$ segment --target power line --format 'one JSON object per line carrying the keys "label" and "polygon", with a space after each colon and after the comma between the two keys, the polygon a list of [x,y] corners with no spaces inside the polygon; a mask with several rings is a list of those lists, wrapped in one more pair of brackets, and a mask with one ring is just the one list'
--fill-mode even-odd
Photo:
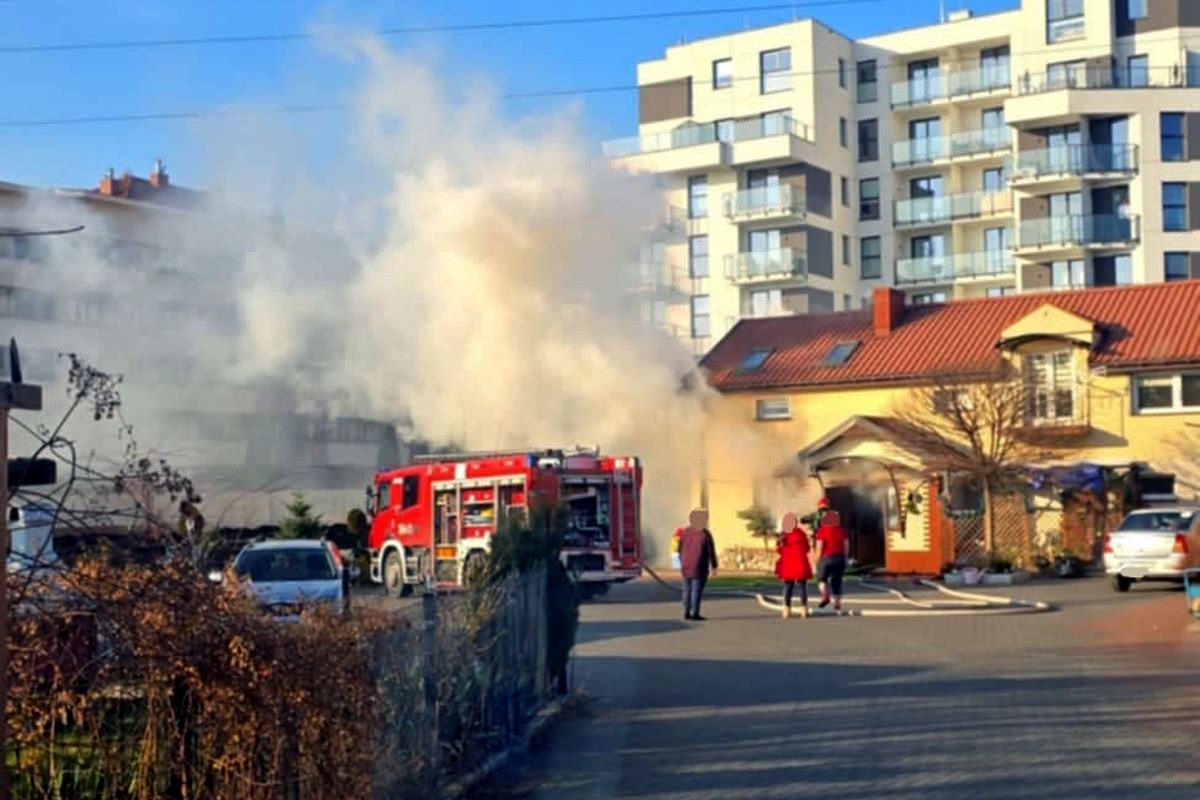
{"label": "power line", "polygon": [[[684,10],[577,17],[562,17],[525,20],[509,20],[379,28],[370,32],[383,37],[436,33],[453,33],[617,23],[717,16],[736,14],[788,11],[804,8],[893,3],[898,0],[812,0],[798,3],[777,3]],[[84,51],[238,44],[283,43],[320,40],[327,36],[315,33],[288,32],[284,33],[246,34],[220,36],[188,37],[0,46],[0,54]]]}

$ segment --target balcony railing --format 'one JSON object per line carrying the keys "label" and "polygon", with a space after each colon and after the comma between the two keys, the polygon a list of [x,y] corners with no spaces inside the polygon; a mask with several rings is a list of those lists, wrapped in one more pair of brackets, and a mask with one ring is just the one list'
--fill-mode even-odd
{"label": "balcony railing", "polygon": [[1080,65],[1039,73],[1025,73],[1017,79],[1017,93],[1022,96],[1069,89],[1119,89],[1200,87],[1200,67],[1176,65],[1169,67],[1125,67]]}
{"label": "balcony railing", "polygon": [[1012,141],[1011,134],[1008,129],[999,127],[960,132],[948,135],[900,141],[893,143],[892,164],[899,166],[927,163],[947,158],[968,156],[983,153],[1007,150],[1011,148]]}
{"label": "balcony railing", "polygon": [[1009,213],[1012,209],[1012,197],[1010,191],[1000,192],[973,192],[902,200],[896,201],[894,217],[897,225],[933,224],[955,220]]}
{"label": "balcony railing", "polygon": [[725,257],[725,275],[730,281],[735,282],[777,279],[807,279],[807,262],[806,251],[783,248],[777,250],[744,252]]}
{"label": "balcony railing", "polygon": [[633,275],[633,290],[639,293],[684,295],[689,293],[686,272],[677,266],[670,266],[662,262],[652,262],[637,263],[632,271]]}
{"label": "balcony railing", "polygon": [[789,134],[805,140],[810,139],[808,126],[786,115],[769,115],[732,120],[732,125],[719,126],[717,122],[695,123],[686,123],[670,131],[606,141],[602,143],[602,152],[606,158],[618,158],[655,152],[660,152],[717,142],[747,141],[769,137]]}
{"label": "balcony railing", "polygon": [[951,256],[939,256],[898,260],[896,264],[896,280],[898,284],[948,283],[958,279],[1010,275],[1014,270],[1012,252],[1007,250],[965,253]]}
{"label": "balcony railing", "polygon": [[1009,61],[1005,59],[994,63],[972,69],[949,72],[937,70],[924,77],[893,83],[891,87],[891,103],[893,107],[915,106],[951,97],[1003,89],[1011,85],[1011,74]]}
{"label": "balcony railing", "polygon": [[1137,172],[1139,150],[1137,145],[1123,144],[1083,144],[1077,145],[1067,145],[1023,151],[1018,154],[1013,178],[1018,180],[1024,178],[1035,178],[1045,175],[1075,175],[1119,173],[1130,174]]}
{"label": "balcony railing", "polygon": [[774,186],[750,188],[731,193],[726,193],[723,198],[724,212],[727,217],[731,218],[753,216],[773,216],[802,214],[805,209],[804,198],[789,184],[781,184]]}
{"label": "balcony railing", "polygon": [[1018,248],[1041,248],[1051,246],[1079,246],[1128,243],[1140,240],[1140,217],[1133,214],[1123,216],[1109,214],[1105,215],[1076,215],[1024,220],[1020,225],[1018,239]]}

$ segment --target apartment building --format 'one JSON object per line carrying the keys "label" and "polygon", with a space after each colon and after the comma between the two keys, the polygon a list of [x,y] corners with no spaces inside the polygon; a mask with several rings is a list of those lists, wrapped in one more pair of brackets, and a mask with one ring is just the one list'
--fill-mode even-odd
{"label": "apartment building", "polygon": [[621,168],[656,175],[681,223],[643,255],[643,269],[657,279],[641,281],[644,317],[705,351],[741,318],[861,308],[880,285],[900,288],[911,305],[961,298],[1200,277],[1200,30],[1200,3],[1193,0],[1022,0],[1018,9],[982,16],[955,11],[945,21],[854,41],[811,18],[668,47],[664,57],[638,64],[638,136],[605,143],[603,152]]}
{"label": "apartment building", "polygon": [[[281,221],[253,220],[244,211],[224,210],[205,193],[174,185],[160,162],[147,177],[109,172],[94,187],[49,189],[0,182],[0,335],[18,340],[24,379],[44,386],[45,420],[56,420],[68,398],[64,353],[77,353],[101,369],[122,375],[123,412],[142,446],[164,456],[194,479],[205,501],[203,511],[210,521],[228,525],[256,525],[277,520],[294,491],[303,491],[324,518],[336,521],[361,502],[362,490],[376,469],[395,467],[409,452],[392,422],[325,413],[281,382],[239,378],[232,368],[242,322],[236,296],[248,257],[281,258],[301,252],[321,265],[335,265],[349,257],[333,238],[292,229]],[[92,424],[85,415],[66,432],[100,463],[120,459],[123,446],[112,425]],[[296,378],[319,386],[320,364],[296,364]],[[8,375],[8,347],[0,348],[0,373]],[[18,449],[30,444],[16,432],[11,446]],[[59,235],[36,235],[53,230],[70,231]]]}

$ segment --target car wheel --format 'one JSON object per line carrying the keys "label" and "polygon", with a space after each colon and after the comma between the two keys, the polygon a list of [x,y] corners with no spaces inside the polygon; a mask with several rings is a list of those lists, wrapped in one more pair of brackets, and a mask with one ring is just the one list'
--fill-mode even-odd
{"label": "car wheel", "polygon": [[385,555],[382,567],[383,586],[385,594],[401,596],[405,588],[411,588],[404,585],[399,555],[395,550],[391,550]]}
{"label": "car wheel", "polygon": [[1115,591],[1123,593],[1129,591],[1133,584],[1133,579],[1120,575],[1114,575],[1112,581],[1112,587]]}

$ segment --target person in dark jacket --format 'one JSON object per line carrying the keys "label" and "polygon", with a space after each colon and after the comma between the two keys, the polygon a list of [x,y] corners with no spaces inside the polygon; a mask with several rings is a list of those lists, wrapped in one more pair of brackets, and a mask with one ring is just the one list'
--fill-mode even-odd
{"label": "person in dark jacket", "polygon": [[713,537],[707,529],[708,515],[704,509],[695,509],[690,513],[689,526],[683,532],[680,543],[680,564],[683,581],[683,619],[688,620],[702,621],[706,619],[700,615],[701,596],[706,582],[709,577],[716,574],[718,566]]}

